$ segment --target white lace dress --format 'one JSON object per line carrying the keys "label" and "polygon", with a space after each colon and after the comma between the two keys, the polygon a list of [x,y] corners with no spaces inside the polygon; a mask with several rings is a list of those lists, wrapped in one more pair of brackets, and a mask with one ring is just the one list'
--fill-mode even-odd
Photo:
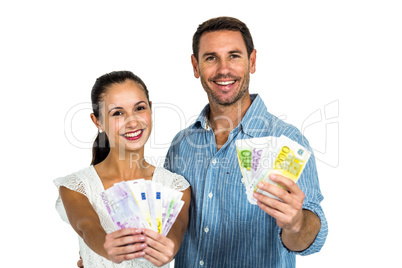
{"label": "white lace dress", "polygon": [[[107,234],[115,231],[113,223],[101,199],[101,192],[105,190],[101,181],[93,166],[90,166],[65,177],[58,178],[53,181],[57,187],[63,186],[67,188],[78,192],[86,196],[98,215],[102,226]],[[116,264],[104,258],[93,251],[88,247],[80,236],[78,236],[79,242],[80,253],[84,263],[84,268],[113,267],[123,268],[130,267],[156,267],[144,259],[136,259],[129,261],[122,262],[121,264]],[[175,190],[183,191],[191,185],[181,176],[171,172],[161,167],[156,167],[152,181],[160,183]],[[60,195],[56,202],[56,209],[64,221],[69,223]],[[165,265],[164,267],[169,267],[169,265]]]}

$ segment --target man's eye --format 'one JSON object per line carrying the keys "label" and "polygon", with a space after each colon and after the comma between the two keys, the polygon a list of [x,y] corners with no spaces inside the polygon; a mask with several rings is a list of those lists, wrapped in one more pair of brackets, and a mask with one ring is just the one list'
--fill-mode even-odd
{"label": "man's eye", "polygon": [[210,56],[206,58],[206,61],[211,61],[215,60],[215,57],[214,56]]}
{"label": "man's eye", "polygon": [[236,54],[232,54],[231,57],[232,58],[239,58],[240,56]]}

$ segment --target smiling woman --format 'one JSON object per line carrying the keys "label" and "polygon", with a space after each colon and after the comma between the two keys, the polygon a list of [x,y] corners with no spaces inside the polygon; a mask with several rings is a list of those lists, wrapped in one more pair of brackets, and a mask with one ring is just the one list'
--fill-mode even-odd
{"label": "smiling woman", "polygon": [[[103,97],[101,103],[94,104],[102,109],[98,117],[93,114],[91,116],[92,120],[99,130],[105,132],[109,140],[111,150],[108,154],[119,154],[121,158],[124,151],[125,158],[129,158],[130,154],[136,153],[142,156],[145,144],[148,139],[152,129],[151,114],[151,110],[150,103],[145,92],[146,88],[142,85],[131,79],[127,79],[121,83],[115,83],[106,87],[107,93],[102,93]],[[118,148],[120,150],[114,150]]]}
{"label": "smiling woman", "polygon": [[[62,218],[72,226],[79,236],[80,252],[85,267],[115,267],[115,263],[120,263],[119,267],[145,267],[164,266],[171,262],[180,247],[188,221],[188,211],[190,200],[190,188],[188,182],[181,176],[173,173],[161,167],[155,167],[146,162],[144,156],[144,146],[152,132],[151,107],[147,88],[140,78],[127,71],[120,71],[103,75],[97,79],[91,93],[93,112],[90,117],[99,130],[93,149],[93,157],[91,166],[67,176],[56,179],[55,183],[59,190],[60,195],[56,204],[57,209]],[[183,192],[182,199],[185,203],[180,213],[167,236],[161,234],[150,229],[136,228],[116,230],[101,197],[101,192],[117,183],[141,178],[160,183],[165,186]],[[137,259],[141,257],[142,261]]]}
{"label": "smiling woman", "polygon": [[[117,97],[127,101],[132,100],[130,95],[139,95],[140,100],[133,105],[129,103],[125,103],[126,107],[131,105],[138,110],[150,110],[149,92],[144,82],[139,77],[128,71],[121,71],[119,72],[113,72],[102,76],[97,79],[92,89],[91,96],[93,111],[91,118],[99,130],[98,135],[94,143],[92,165],[95,165],[103,161],[109,153],[111,147],[108,137],[113,139],[114,135],[110,135],[113,130],[113,125],[109,125],[110,117],[114,117],[120,119],[120,124],[124,124],[121,119],[130,122],[130,116],[126,120],[124,117],[124,108],[114,102]],[[115,147],[115,142],[113,142],[112,147]],[[153,124],[147,124],[151,127]],[[115,123],[119,123],[119,121],[115,121]],[[107,92],[113,94],[106,94]],[[108,112],[105,111],[109,108]],[[145,138],[148,139],[149,135]],[[130,86],[133,90],[130,90]]]}

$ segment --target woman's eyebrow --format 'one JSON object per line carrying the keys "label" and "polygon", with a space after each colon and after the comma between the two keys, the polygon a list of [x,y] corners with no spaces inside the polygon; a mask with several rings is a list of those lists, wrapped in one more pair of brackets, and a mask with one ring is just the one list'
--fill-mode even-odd
{"label": "woman's eyebrow", "polygon": [[108,113],[109,113],[116,109],[123,109],[123,107],[122,107],[116,106],[118,107],[112,107],[114,108],[110,109]]}
{"label": "woman's eyebrow", "polygon": [[142,103],[147,103],[144,101],[140,101],[138,102],[133,106],[136,106]]}
{"label": "woman's eyebrow", "polygon": [[[113,110],[117,110],[121,109],[124,110],[124,108],[119,106],[118,106],[111,108],[108,113],[110,114]],[[134,107],[140,105],[142,103],[147,103],[144,101],[140,101],[136,103],[135,102]]]}

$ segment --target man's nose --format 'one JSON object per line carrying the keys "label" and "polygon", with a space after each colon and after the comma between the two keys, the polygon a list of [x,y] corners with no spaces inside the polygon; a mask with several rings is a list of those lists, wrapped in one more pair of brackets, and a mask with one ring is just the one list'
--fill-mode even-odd
{"label": "man's nose", "polygon": [[222,74],[226,74],[230,72],[230,66],[228,61],[224,60],[220,60],[218,64],[218,72]]}

